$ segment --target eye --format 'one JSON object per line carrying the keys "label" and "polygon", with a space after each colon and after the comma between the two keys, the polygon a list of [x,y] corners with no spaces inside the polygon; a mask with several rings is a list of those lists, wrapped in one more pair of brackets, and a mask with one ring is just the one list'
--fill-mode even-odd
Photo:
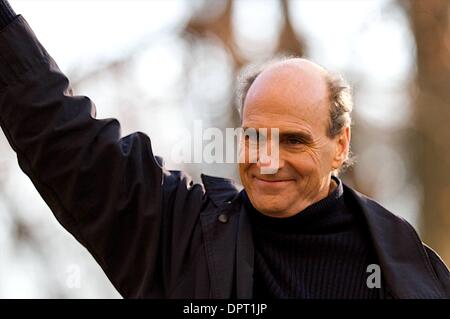
{"label": "eye", "polygon": [[286,138],[286,140],[287,145],[288,144],[295,145],[299,145],[303,144],[303,140],[301,138],[295,137],[290,137]]}

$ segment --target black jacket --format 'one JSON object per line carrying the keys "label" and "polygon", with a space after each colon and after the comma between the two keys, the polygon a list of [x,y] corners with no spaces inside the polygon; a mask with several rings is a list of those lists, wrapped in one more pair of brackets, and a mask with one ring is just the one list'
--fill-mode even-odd
{"label": "black jacket", "polygon": [[[160,158],[154,156],[149,138],[144,133],[135,133],[122,138],[118,121],[114,119],[95,120],[95,106],[87,97],[72,95],[68,80],[38,41],[24,19],[20,17],[0,32],[0,124],[12,148],[16,151],[20,167],[30,178],[61,224],[92,254],[119,292],[125,297],[180,298],[252,298],[253,246],[250,225],[239,195],[239,187],[230,180],[202,175],[203,184],[194,184],[183,172],[166,170]],[[372,200],[345,186],[344,191],[348,203],[365,217],[379,261],[388,294],[395,298],[450,298],[450,279],[448,270],[436,254],[422,243],[413,228],[404,220],[392,214]]]}

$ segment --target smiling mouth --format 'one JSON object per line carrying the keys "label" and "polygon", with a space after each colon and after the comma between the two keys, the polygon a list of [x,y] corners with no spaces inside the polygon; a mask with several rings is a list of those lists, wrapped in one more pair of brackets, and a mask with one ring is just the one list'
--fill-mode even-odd
{"label": "smiling mouth", "polygon": [[261,178],[255,176],[254,178],[258,181],[261,182],[269,184],[273,184],[274,185],[283,183],[295,181],[292,179],[284,179],[272,180]]}

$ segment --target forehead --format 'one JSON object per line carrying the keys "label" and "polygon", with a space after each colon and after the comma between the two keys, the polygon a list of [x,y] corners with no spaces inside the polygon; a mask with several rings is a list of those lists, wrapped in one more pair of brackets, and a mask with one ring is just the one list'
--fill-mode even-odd
{"label": "forehead", "polygon": [[244,103],[243,116],[243,126],[250,127],[278,127],[280,130],[301,128],[306,129],[312,132],[325,132],[328,124],[329,114],[329,105],[328,90],[323,70],[311,63],[305,65],[304,63],[281,63],[265,70],[259,75],[249,89]]}

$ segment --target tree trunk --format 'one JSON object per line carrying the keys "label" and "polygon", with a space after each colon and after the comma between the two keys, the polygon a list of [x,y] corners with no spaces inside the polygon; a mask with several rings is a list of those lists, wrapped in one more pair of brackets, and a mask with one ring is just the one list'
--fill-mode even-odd
{"label": "tree trunk", "polygon": [[403,4],[409,16],[412,31],[414,35],[416,47],[417,71],[413,93],[414,101],[415,123],[418,138],[415,142],[416,151],[416,171],[419,182],[423,187],[423,192],[421,233],[424,241],[437,251],[448,265],[450,264],[450,23],[449,19],[450,7],[450,0],[433,0],[425,1],[411,0]]}

